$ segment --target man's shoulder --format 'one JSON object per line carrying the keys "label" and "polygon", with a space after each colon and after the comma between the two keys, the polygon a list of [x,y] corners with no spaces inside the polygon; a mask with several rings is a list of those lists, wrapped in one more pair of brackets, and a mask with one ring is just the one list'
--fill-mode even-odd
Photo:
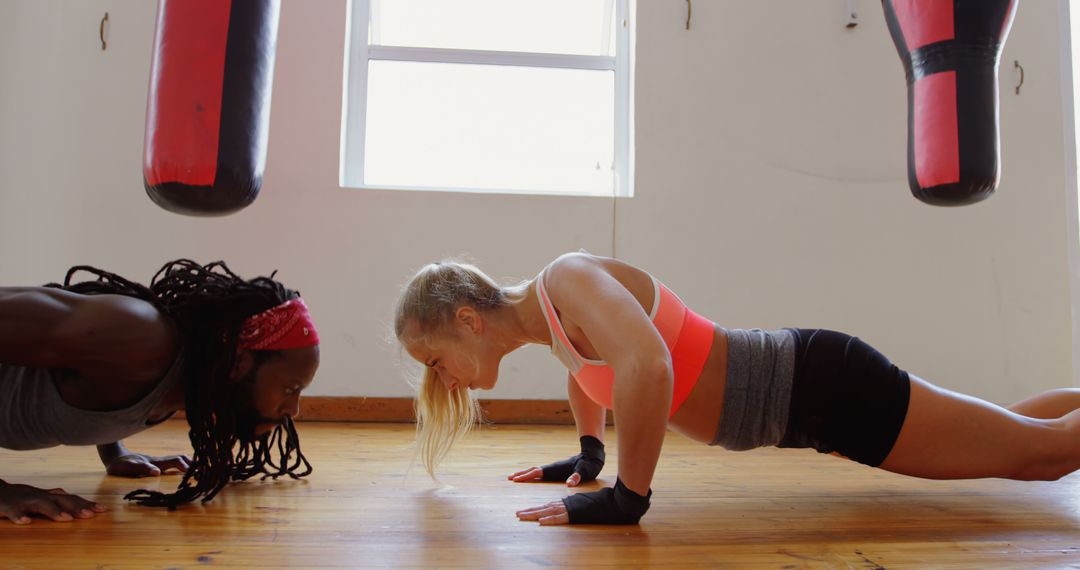
{"label": "man's shoulder", "polygon": [[87,367],[97,360],[103,368],[112,368],[133,380],[155,380],[172,365],[180,351],[181,339],[173,320],[152,303],[143,299],[122,295],[84,295],[65,332],[66,342],[73,352],[87,357],[86,350],[93,350],[100,356],[96,359],[87,358]]}

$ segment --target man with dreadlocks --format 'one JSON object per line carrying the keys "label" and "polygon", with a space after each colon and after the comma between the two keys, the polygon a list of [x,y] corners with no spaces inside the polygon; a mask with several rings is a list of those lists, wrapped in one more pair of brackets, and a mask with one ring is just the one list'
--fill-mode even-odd
{"label": "man with dreadlocks", "polygon": [[[312,469],[301,452],[292,419],[298,415],[300,394],[312,381],[319,363],[319,338],[303,299],[269,276],[244,281],[220,262],[202,266],[186,259],[165,264],[147,287],[93,267],[72,267],[63,283],[37,287],[0,288],[0,447],[22,451],[61,445],[96,445],[109,474],[132,476],[156,475],[171,468],[184,472],[177,491],[169,494],[143,489],[124,497],[142,504],[172,508],[199,498],[208,502],[229,482],[254,477],[305,477]],[[92,517],[105,507],[58,489],[48,490],[0,481],[0,514],[19,524],[28,524],[36,514],[60,522]],[[161,422],[183,408],[194,452],[190,460],[183,456],[153,457],[129,452],[120,440]],[[78,283],[72,278],[81,271],[95,277]]]}

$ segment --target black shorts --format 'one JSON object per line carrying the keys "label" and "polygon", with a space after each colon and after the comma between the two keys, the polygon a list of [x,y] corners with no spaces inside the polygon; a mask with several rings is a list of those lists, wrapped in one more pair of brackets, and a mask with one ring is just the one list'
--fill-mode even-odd
{"label": "black shorts", "polygon": [[811,447],[823,453],[836,452],[853,460],[875,467],[884,461],[895,443],[905,419],[910,397],[910,379],[908,373],[895,366],[882,354],[859,339],[846,334],[820,329],[789,329],[795,337],[795,368],[787,429],[778,447]]}

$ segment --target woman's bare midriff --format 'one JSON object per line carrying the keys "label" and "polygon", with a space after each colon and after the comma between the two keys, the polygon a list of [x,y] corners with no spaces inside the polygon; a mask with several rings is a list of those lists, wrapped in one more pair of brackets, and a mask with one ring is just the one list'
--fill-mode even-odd
{"label": "woman's bare midriff", "polygon": [[669,421],[669,427],[691,439],[708,444],[713,441],[720,419],[726,381],[728,346],[726,332],[720,327],[714,324],[714,337],[713,344],[701,375],[690,394],[676,413]]}

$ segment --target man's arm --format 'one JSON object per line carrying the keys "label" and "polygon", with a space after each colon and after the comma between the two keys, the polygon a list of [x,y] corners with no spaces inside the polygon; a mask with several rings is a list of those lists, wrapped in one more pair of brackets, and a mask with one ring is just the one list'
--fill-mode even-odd
{"label": "man's arm", "polygon": [[62,290],[43,288],[0,288],[0,362],[15,365],[71,369],[88,378],[115,379],[135,381],[154,378],[171,364],[177,349],[176,333],[168,319],[148,302],[120,295],[82,295]]}
{"label": "man's arm", "polygon": [[[11,365],[68,369],[76,372],[80,378],[92,382],[139,382],[157,380],[173,361],[178,347],[177,335],[168,319],[147,302],[119,295],[82,295],[57,289],[38,287],[0,288],[0,363]],[[35,514],[60,522],[89,517],[104,511],[104,506],[58,489],[45,489],[0,481],[0,517],[6,517],[17,524],[28,524]],[[115,464],[123,468],[124,457],[147,458],[129,452],[119,442],[98,447],[103,462],[111,458],[110,470]],[[186,469],[186,457],[179,460],[168,458],[176,469]],[[166,467],[151,461],[151,467],[160,473]]]}

